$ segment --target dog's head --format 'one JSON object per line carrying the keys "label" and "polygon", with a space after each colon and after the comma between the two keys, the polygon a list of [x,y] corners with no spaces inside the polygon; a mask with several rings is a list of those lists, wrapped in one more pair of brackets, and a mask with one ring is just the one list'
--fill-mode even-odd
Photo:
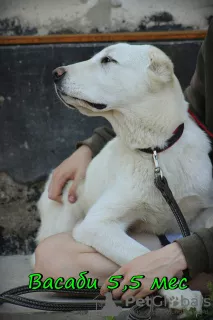
{"label": "dog's head", "polygon": [[103,116],[110,121],[116,133],[127,137],[129,135],[133,136],[132,132],[140,131],[140,137],[138,137],[138,143],[142,138],[141,131],[156,131],[156,137],[159,133],[159,130],[167,130],[168,135],[171,134],[183,118],[181,114],[183,110],[184,100],[183,94],[179,83],[174,74],[173,65],[168,56],[159,49],[150,45],[131,45],[122,43],[110,46],[101,51],[90,59],[86,61],[58,68],[54,70],[53,74],[56,90],[60,98],[67,106],[77,108],[80,112],[89,116]]}
{"label": "dog's head", "polygon": [[169,58],[160,50],[155,47],[148,45],[139,45],[117,44],[107,47],[90,59],[86,61],[58,68],[53,71],[53,74],[56,90],[60,98],[67,106],[74,107],[83,111],[82,108],[89,110],[88,115],[94,112],[101,112],[122,108],[125,106],[130,106],[143,100],[151,90],[161,89],[162,85],[166,85],[173,80],[173,65]]}

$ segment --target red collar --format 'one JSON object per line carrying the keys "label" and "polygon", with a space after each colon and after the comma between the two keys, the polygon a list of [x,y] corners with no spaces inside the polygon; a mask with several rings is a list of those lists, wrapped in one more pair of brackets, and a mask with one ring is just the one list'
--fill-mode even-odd
{"label": "red collar", "polygon": [[213,133],[208,130],[207,128],[197,117],[189,108],[188,111],[188,112],[193,119],[201,129],[205,131],[208,136],[212,139],[213,139]]}
{"label": "red collar", "polygon": [[164,148],[154,147],[156,148],[152,148],[138,149],[141,151],[146,153],[153,154],[153,151],[156,151],[158,153],[162,152],[166,150],[172,146],[179,140],[183,133],[184,129],[184,123],[180,124],[173,133],[173,136],[167,140]]}
{"label": "red collar", "polygon": [[[152,154],[154,150],[158,153],[162,152],[166,150],[176,143],[180,138],[182,135],[184,128],[184,124],[182,124],[173,132],[173,136],[169,139],[166,142],[166,146],[163,148],[156,147],[154,148],[138,149],[143,152]],[[213,139],[213,133],[208,130],[207,128],[198,118],[189,108],[188,111],[188,112],[193,119],[202,130],[212,139]]]}

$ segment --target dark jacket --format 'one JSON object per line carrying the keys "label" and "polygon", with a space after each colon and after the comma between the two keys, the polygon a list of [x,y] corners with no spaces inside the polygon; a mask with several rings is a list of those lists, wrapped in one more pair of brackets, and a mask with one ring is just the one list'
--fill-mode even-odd
{"label": "dark jacket", "polygon": [[[185,97],[189,104],[189,112],[194,119],[201,128],[206,131],[213,143],[213,19],[212,19],[207,35],[201,47],[198,55],[196,69],[189,86],[185,91]],[[177,240],[186,258],[191,277],[193,277],[197,274],[203,272],[210,273],[208,272],[213,272],[213,228],[208,229],[202,229],[196,232],[191,236]],[[96,156],[109,140],[115,137],[115,134],[113,130],[107,127],[102,127],[94,130],[93,136],[84,141],[77,144],[77,148],[83,144],[89,146],[93,152],[93,156]],[[213,148],[210,154],[211,162],[213,163]]]}

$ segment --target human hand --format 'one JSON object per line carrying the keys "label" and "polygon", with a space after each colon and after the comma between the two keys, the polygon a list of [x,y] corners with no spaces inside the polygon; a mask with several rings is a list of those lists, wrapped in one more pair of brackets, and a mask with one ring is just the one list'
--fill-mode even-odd
{"label": "human hand", "polygon": [[[151,287],[155,278],[163,279],[161,278],[166,277],[169,279],[177,275],[178,272],[183,270],[187,268],[186,261],[182,251],[179,245],[175,242],[162,248],[148,253],[142,256],[139,256],[120,268],[114,275],[123,275],[123,279],[119,279],[120,285],[117,289],[113,290],[112,293],[113,297],[117,299],[121,297],[124,301],[128,297],[142,298],[157,290],[150,290]],[[139,288],[133,290],[129,289],[124,293],[122,291],[125,285],[129,286],[130,285],[135,286],[135,283],[131,283],[132,276],[143,275],[146,277],[141,279],[134,277],[143,284]],[[109,277],[105,282],[100,291],[101,295],[103,295],[110,290],[106,287],[113,284],[109,282]]]}
{"label": "human hand", "polygon": [[83,145],[78,149],[69,157],[65,160],[54,170],[48,191],[48,197],[52,200],[59,202],[61,202],[61,196],[62,190],[64,186],[68,180],[73,180],[72,186],[69,191],[69,202],[74,203],[77,199],[76,194],[76,190],[80,180],[84,178],[86,173],[87,168],[92,159],[92,151],[87,145]]}

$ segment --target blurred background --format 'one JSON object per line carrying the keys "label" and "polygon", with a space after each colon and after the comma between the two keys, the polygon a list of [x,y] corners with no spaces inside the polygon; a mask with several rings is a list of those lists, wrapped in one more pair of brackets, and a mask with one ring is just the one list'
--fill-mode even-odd
{"label": "blurred background", "polygon": [[49,1],[41,0],[0,0],[0,35],[39,35],[73,33],[116,32],[163,30],[198,29],[206,29],[209,21],[212,15],[212,0],[59,0],[61,1],[53,0]]}
{"label": "blurred background", "polygon": [[15,254],[27,254],[33,251],[34,245],[34,236],[39,224],[36,207],[36,203],[42,190],[44,182],[48,174],[75,150],[76,142],[90,136],[96,127],[107,123],[103,119],[95,118],[88,118],[75,111],[69,110],[58,100],[54,91],[52,80],[52,70],[58,66],[73,63],[87,59],[108,45],[120,41],[133,42],[138,44],[151,43],[165,51],[171,58],[175,66],[175,71],[184,90],[189,83],[195,67],[198,52],[213,14],[213,0],[59,0],[0,0],[0,64],[1,68],[0,77],[0,254],[4,255]]}

